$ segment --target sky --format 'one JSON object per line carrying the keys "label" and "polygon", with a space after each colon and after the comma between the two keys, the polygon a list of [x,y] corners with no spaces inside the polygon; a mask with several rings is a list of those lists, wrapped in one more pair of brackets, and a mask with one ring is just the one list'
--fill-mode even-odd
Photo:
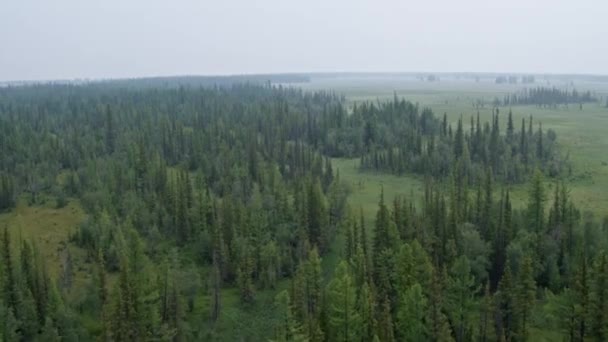
{"label": "sky", "polygon": [[580,73],[608,74],[608,0],[417,0],[258,0],[0,0],[0,81],[20,80],[92,79],[179,75],[210,75],[303,72],[470,72]]}

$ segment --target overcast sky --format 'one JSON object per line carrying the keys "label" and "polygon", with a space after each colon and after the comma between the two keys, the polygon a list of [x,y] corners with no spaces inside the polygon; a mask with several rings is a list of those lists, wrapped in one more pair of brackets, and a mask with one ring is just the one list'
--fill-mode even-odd
{"label": "overcast sky", "polygon": [[0,0],[0,80],[25,80],[134,77],[170,75],[345,71],[468,71],[608,74],[608,0],[443,0],[377,0],[373,1],[343,0],[164,0]]}

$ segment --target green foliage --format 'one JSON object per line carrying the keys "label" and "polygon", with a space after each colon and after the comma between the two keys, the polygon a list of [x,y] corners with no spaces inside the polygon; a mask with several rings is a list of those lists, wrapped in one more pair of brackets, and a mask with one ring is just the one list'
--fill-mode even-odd
{"label": "green foliage", "polygon": [[0,211],[12,208],[15,204],[15,191],[13,181],[11,176],[0,171]]}
{"label": "green foliage", "polygon": [[398,335],[400,339],[408,341],[418,341],[428,339],[428,328],[426,325],[425,318],[421,313],[427,311],[427,300],[423,294],[420,284],[415,283],[404,292],[401,297],[400,308],[397,314],[398,321],[397,326]]}
{"label": "green foliage", "polygon": [[[573,340],[606,339],[606,241],[603,229],[592,216],[579,214],[578,202],[566,187],[568,161],[559,154],[555,131],[535,127],[531,116],[516,132],[513,113],[492,107],[486,124],[472,116],[470,129],[463,127],[463,116],[436,118],[432,111],[394,96],[391,101],[351,104],[330,93],[253,84],[224,87],[122,88],[111,82],[97,85],[16,87],[0,89],[0,211],[12,210],[1,222],[7,222],[0,251],[0,331],[6,340],[262,340],[273,337],[278,341],[375,340],[525,340],[547,335],[548,326]],[[38,205],[50,198],[57,198],[57,216],[82,204],[87,217],[68,238],[46,239],[54,225],[41,223],[34,231],[32,220],[45,221],[49,207],[21,207],[17,200],[25,194],[29,203]],[[527,206],[520,207],[521,187],[508,185],[530,181]],[[51,280],[44,262],[51,254],[59,261]],[[553,187],[542,179],[559,175],[566,177]],[[405,173],[426,175],[422,177],[396,178]],[[374,170],[393,174],[361,173],[357,170]],[[551,192],[554,198],[548,211],[544,208]],[[358,218],[348,208],[362,207]],[[33,234],[44,250],[28,240]]]}
{"label": "green foliage", "polygon": [[456,341],[466,341],[472,339],[473,327],[473,319],[471,315],[473,311],[475,297],[477,290],[474,277],[471,273],[471,268],[468,260],[464,255],[455,260],[450,272],[446,291],[447,293],[447,311],[450,316],[450,320],[454,328],[454,333]]}
{"label": "green foliage", "polygon": [[328,284],[327,293],[328,308],[327,317],[330,329],[327,336],[331,341],[348,341],[359,340],[361,337],[360,329],[361,325],[360,319],[361,319],[356,307],[356,302],[357,298],[354,284],[349,272],[348,267],[346,262],[342,261],[338,265],[337,269],[331,282]]}
{"label": "green foliage", "polygon": [[302,332],[301,326],[298,323],[293,316],[292,311],[293,310],[288,291],[283,290],[277,294],[275,301],[276,309],[278,313],[278,322],[276,329],[274,341],[279,342],[303,342],[308,340]]}
{"label": "green foliage", "polygon": [[532,260],[529,256],[525,256],[522,262],[519,273],[519,279],[515,288],[516,304],[518,308],[518,315],[521,321],[519,324],[520,329],[518,334],[521,339],[528,339],[528,329],[531,312],[531,310],[534,306],[536,297],[536,284],[534,280]]}

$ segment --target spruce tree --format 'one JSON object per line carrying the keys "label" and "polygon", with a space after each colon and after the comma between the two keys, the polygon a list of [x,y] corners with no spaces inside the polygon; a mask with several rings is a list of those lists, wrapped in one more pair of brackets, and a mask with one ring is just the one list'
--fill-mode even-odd
{"label": "spruce tree", "polygon": [[456,341],[467,341],[472,339],[472,318],[470,317],[473,307],[475,291],[475,280],[471,273],[470,263],[466,256],[460,256],[454,262],[450,271],[446,290],[447,294],[446,307],[451,319]]}
{"label": "spruce tree", "polygon": [[389,298],[386,296],[381,299],[378,310],[378,314],[377,333],[379,340],[389,342],[395,341],[393,321],[391,311],[391,306]]}
{"label": "spruce tree", "polygon": [[328,303],[328,312],[327,314],[329,326],[332,329],[328,333],[328,338],[334,341],[350,341],[360,339],[360,316],[356,308],[356,292],[353,281],[349,273],[348,266],[345,261],[341,261],[338,265],[332,281],[328,285],[327,297]]}
{"label": "spruce tree", "polygon": [[535,254],[539,261],[544,259],[541,250],[541,244],[545,234],[544,213],[546,197],[542,174],[540,170],[537,169],[529,187],[527,210],[528,226],[531,231],[536,234],[536,239]]}
{"label": "spruce tree", "polygon": [[398,340],[409,341],[422,341],[428,339],[428,329],[424,315],[419,314],[428,310],[427,304],[427,300],[423,293],[422,288],[419,283],[415,283],[402,293],[401,291],[400,304],[397,311],[397,336]]}
{"label": "spruce tree", "polygon": [[275,304],[278,315],[278,322],[275,331],[273,341],[280,342],[304,342],[308,340],[302,332],[302,327],[295,319],[292,312],[292,305],[291,300],[287,291],[283,290],[275,297]]}
{"label": "spruce tree", "polygon": [[593,269],[593,282],[590,302],[592,322],[593,322],[591,335],[598,341],[606,341],[608,338],[608,256],[603,250],[596,258]]}
{"label": "spruce tree", "polygon": [[445,284],[445,273],[435,269],[433,275],[428,303],[428,311],[429,333],[431,340],[438,341],[453,341],[452,334],[448,319],[445,315],[444,311],[445,309],[445,299],[443,296]]}
{"label": "spruce tree", "polygon": [[580,263],[575,274],[572,287],[574,292],[573,296],[575,300],[574,311],[574,320],[576,327],[576,331],[575,335],[577,341],[583,341],[588,334],[589,325],[590,301],[590,287],[589,272],[587,264],[587,259],[584,252],[580,259]]}
{"label": "spruce tree", "polygon": [[518,314],[520,320],[519,329],[519,333],[518,335],[521,339],[526,340],[528,336],[530,316],[532,308],[534,307],[536,294],[536,284],[534,280],[533,267],[531,257],[526,255],[521,264],[519,274],[519,280],[516,287],[516,293],[517,291],[516,299]]}
{"label": "spruce tree", "polygon": [[376,303],[371,289],[368,283],[364,282],[360,288],[358,297],[357,302],[357,311],[359,312],[360,316],[361,327],[360,332],[361,339],[364,341],[372,340],[375,334],[376,330],[376,322],[375,313]]}

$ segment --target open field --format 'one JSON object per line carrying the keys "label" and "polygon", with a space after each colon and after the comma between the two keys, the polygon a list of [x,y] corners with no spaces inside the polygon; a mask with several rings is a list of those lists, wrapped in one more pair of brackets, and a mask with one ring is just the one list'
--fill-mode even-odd
{"label": "open field", "polygon": [[[85,219],[85,213],[79,205],[77,201],[70,201],[67,206],[59,209],[54,207],[54,201],[49,201],[45,205],[35,206],[28,206],[24,201],[20,201],[16,208],[10,212],[0,214],[0,228],[8,227],[13,241],[27,240],[35,243],[41,257],[46,262],[50,275],[55,278],[60,271],[61,255],[64,248],[70,248],[68,242],[69,234],[75,231],[76,227]],[[69,249],[73,254],[73,248]]]}

